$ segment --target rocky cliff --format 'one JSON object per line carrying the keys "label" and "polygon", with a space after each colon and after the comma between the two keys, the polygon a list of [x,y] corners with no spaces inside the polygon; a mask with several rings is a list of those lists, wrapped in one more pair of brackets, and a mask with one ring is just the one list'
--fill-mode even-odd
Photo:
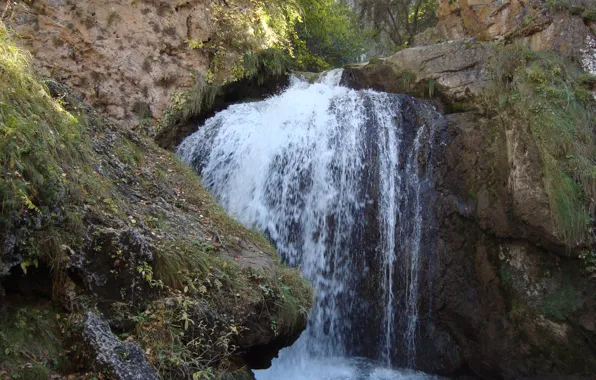
{"label": "rocky cliff", "polygon": [[205,1],[136,1],[131,3],[123,1],[45,1],[17,2],[6,11],[4,18],[20,37],[18,43],[29,50],[34,57],[34,64],[40,73],[53,77],[74,89],[98,110],[127,125],[135,125],[139,120],[160,117],[169,104],[171,95],[175,92],[192,87],[198,74],[205,74],[211,62],[208,54],[199,49],[189,49],[188,40],[208,41],[214,34],[212,19]]}
{"label": "rocky cliff", "polygon": [[[595,71],[594,6],[590,1],[440,0],[439,24],[416,39],[416,46],[389,57],[345,69],[343,83],[354,88],[368,88],[423,97],[444,112],[449,123],[445,158],[437,164],[436,214],[439,226],[433,257],[425,258],[425,300],[421,306],[421,347],[415,364],[421,369],[447,375],[469,374],[486,379],[533,377],[593,376],[596,371],[596,288],[594,273],[594,109],[592,94],[596,81],[586,73]],[[144,118],[160,118],[175,90],[196,86],[195,74],[205,72],[210,60],[199,50],[188,49],[186,40],[208,41],[213,32],[203,1],[76,2],[43,0],[17,3],[4,16],[20,35],[19,44],[32,52],[37,69],[66,83],[84,96],[85,101],[118,120],[121,126],[92,120],[89,133],[94,160],[85,167],[89,174],[108,183],[103,195],[89,196],[89,187],[70,192],[81,197],[81,214],[70,224],[61,216],[62,204],[46,213],[58,215],[58,231],[83,225],[80,245],[42,240],[38,252],[57,247],[59,262],[37,259],[23,248],[38,235],[18,235],[17,231],[45,231],[45,221],[26,206],[3,232],[4,304],[28,331],[62,331],[65,310],[75,311],[73,335],[94,353],[101,342],[112,358],[110,371],[118,371],[123,357],[146,369],[147,362],[133,341],[142,344],[149,362],[164,367],[190,362],[183,372],[221,362],[221,356],[198,358],[188,351],[170,357],[152,343],[164,341],[179,348],[200,339],[239,347],[226,363],[232,371],[245,365],[260,366],[259,354],[288,343],[305,321],[299,312],[294,323],[280,323],[282,316],[263,316],[264,310],[278,305],[288,282],[305,305],[304,288],[269,255],[262,241],[224,218],[189,172],[152,142],[124,130]],[[171,148],[193,130],[183,127],[159,142]],[[42,355],[22,363],[18,354],[9,356],[22,369],[49,359]],[[97,318],[82,312],[95,308],[106,316],[118,338]],[[104,361],[75,358],[84,367],[103,371]],[[79,166],[69,164],[59,173],[80,178]],[[191,265],[198,273],[184,273],[184,281],[177,280],[180,267]],[[197,252],[196,262],[187,264],[184,252]],[[60,87],[52,87],[57,97],[66,94]],[[63,309],[42,303],[51,298]],[[53,316],[32,324],[37,315]],[[10,353],[30,348],[6,347]],[[228,267],[230,260],[247,269]],[[206,330],[217,332],[215,338],[206,337]],[[175,326],[174,334],[163,325]]]}
{"label": "rocky cliff", "polygon": [[[595,250],[593,180],[595,140],[592,63],[595,57],[593,24],[585,7],[583,13],[559,8],[546,8],[541,2],[493,1],[440,1],[439,25],[418,38],[419,46],[401,51],[390,57],[347,68],[342,80],[347,86],[410,94],[427,99],[446,113],[450,129],[445,158],[440,165],[436,212],[439,224],[434,256],[426,258],[427,300],[423,302],[427,314],[421,330],[427,351],[418,355],[417,365],[427,370],[447,374],[470,373],[481,378],[562,377],[574,375],[590,379],[596,371],[595,284],[592,263]],[[585,157],[588,165],[578,164],[577,157]]]}
{"label": "rocky cliff", "polygon": [[[42,83],[29,66],[29,55],[14,45],[7,29],[0,23],[0,200],[0,378],[82,378],[139,379],[211,377],[252,378],[249,368],[263,368],[278,350],[294,341],[306,325],[306,315],[312,301],[312,290],[296,271],[283,267],[270,244],[261,236],[232,221],[201,186],[198,176],[168,152],[95,111],[72,91],[53,80]],[[66,81],[94,71],[69,71],[62,66]],[[39,13],[41,21],[52,23],[49,8]],[[76,10],[64,2],[60,11]],[[116,75],[108,81],[128,81]],[[122,83],[122,96],[129,87]],[[50,61],[39,59],[40,66]],[[88,63],[101,64],[92,58]]]}

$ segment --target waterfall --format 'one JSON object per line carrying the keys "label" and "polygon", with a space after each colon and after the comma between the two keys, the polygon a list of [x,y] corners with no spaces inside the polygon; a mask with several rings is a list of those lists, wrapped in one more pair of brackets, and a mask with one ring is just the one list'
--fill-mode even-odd
{"label": "waterfall", "polygon": [[[246,225],[264,232],[275,244],[284,262],[299,268],[316,289],[316,303],[310,315],[307,329],[293,346],[283,351],[271,370],[257,374],[258,378],[394,379],[397,372],[384,372],[380,367],[415,367],[419,325],[421,269],[426,257],[433,254],[430,242],[432,173],[436,145],[440,143],[434,129],[443,119],[432,107],[406,96],[369,91],[356,91],[339,85],[343,71],[334,70],[322,75],[317,83],[311,84],[295,78],[283,93],[260,102],[237,104],[211,118],[194,134],[183,141],[178,150],[182,158],[201,173],[203,182],[228,212]],[[421,374],[400,371],[400,376],[420,378]]]}

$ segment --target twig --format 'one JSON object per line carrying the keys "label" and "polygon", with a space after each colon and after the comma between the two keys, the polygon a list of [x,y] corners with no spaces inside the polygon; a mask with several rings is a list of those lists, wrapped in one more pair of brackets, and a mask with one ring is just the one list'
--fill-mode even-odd
{"label": "twig", "polygon": [[6,6],[3,12],[1,17],[0,18],[3,19],[4,19],[5,16],[10,6],[10,0],[7,0],[6,2]]}

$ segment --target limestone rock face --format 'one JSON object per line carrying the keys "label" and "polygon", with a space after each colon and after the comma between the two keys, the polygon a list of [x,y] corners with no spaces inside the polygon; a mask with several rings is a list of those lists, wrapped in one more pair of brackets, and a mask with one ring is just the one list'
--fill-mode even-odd
{"label": "limestone rock face", "polygon": [[460,101],[475,96],[480,95],[487,81],[484,65],[489,53],[489,47],[469,39],[462,39],[438,44],[423,46],[402,50],[378,63],[370,64],[365,66],[349,68],[344,71],[343,83],[354,88],[372,88],[379,91],[405,93],[423,97],[431,92],[443,95],[454,101]]}
{"label": "limestone rock face", "polygon": [[190,87],[195,83],[190,73],[206,71],[209,62],[204,52],[188,49],[187,40],[208,41],[213,32],[205,3],[199,0],[180,2],[171,0],[163,1],[142,1],[136,2],[91,0],[87,1],[43,0],[32,2],[16,2],[5,18],[21,37],[19,43],[30,51],[34,58],[33,62],[42,73],[49,75],[66,84],[84,96],[87,101],[97,109],[126,124],[135,124],[139,120],[152,116],[158,119],[168,105],[172,91]]}
{"label": "limestone rock face", "polygon": [[[537,51],[555,51],[576,61],[587,71],[596,72],[596,39],[594,33],[593,22],[582,19],[581,15],[575,15],[563,10],[556,11],[549,8],[544,0],[440,0],[437,14],[439,21],[435,29],[425,33],[416,39],[417,44],[435,43],[439,40],[453,40],[470,37],[488,41],[493,40],[519,40]],[[574,2],[580,7],[594,6],[590,0],[578,0]]]}

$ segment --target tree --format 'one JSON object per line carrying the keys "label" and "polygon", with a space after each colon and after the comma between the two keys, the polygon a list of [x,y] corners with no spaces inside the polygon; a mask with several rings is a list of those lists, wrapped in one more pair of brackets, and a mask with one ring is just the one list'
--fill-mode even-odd
{"label": "tree", "polygon": [[355,0],[354,4],[360,15],[361,21],[372,26],[377,32],[377,36],[379,41],[386,44],[387,42],[395,47],[403,47],[411,45],[416,34],[435,24],[436,20],[436,14],[437,0]]}
{"label": "tree", "polygon": [[318,71],[340,66],[352,62],[356,62],[365,51],[364,46],[366,35],[359,26],[357,14],[347,5],[342,2],[331,0],[298,0],[302,21],[295,25],[297,36],[295,47],[296,62],[299,68],[314,71]]}

